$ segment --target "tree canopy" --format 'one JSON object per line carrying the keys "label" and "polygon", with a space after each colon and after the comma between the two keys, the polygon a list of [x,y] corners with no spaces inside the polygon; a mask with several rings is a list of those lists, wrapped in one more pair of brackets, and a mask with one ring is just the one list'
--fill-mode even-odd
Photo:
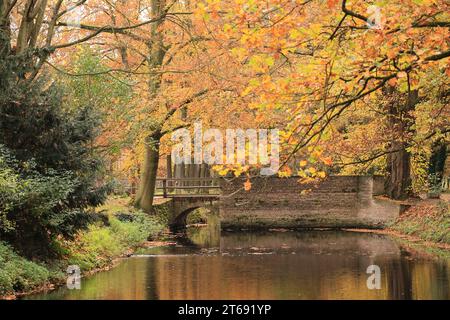
{"label": "tree canopy", "polygon": [[[205,127],[229,128],[238,125],[248,128],[281,128],[281,176],[298,175],[304,182],[323,178],[328,174],[386,174],[389,196],[400,199],[429,187],[429,160],[437,146],[448,144],[450,51],[449,41],[450,5],[444,0],[349,1],[345,0],[233,0],[179,1],[151,0],[131,1],[115,0],[2,1],[0,8],[1,58],[12,66],[23,65],[22,71],[8,74],[25,83],[34,82],[45,72],[57,77],[68,77],[79,83],[74,99],[82,99],[96,91],[95,108],[109,109],[98,144],[115,151],[127,164],[128,175],[141,182],[135,204],[146,210],[151,209],[159,158],[170,151],[169,134],[179,128],[191,128],[194,121],[202,121]],[[250,174],[251,167],[219,166],[219,173]],[[89,54],[96,58],[82,68],[73,64],[77,57]],[[104,79],[92,86],[84,79]],[[105,100],[101,92],[116,92]]]}

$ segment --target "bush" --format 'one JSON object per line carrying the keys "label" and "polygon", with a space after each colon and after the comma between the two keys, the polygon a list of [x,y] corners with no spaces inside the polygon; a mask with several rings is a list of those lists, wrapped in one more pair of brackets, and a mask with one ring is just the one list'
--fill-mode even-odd
{"label": "bush", "polygon": [[12,248],[4,243],[0,242],[0,295],[4,295],[11,294],[18,291],[28,291],[43,285],[49,280],[51,273],[44,267],[33,262],[27,260],[17,255]]}
{"label": "bush", "polygon": [[[149,237],[153,237],[163,230],[165,226],[155,218],[139,211],[128,213],[126,221],[121,221],[113,215],[105,216],[91,224],[84,230],[79,230],[71,240],[59,236],[52,244],[52,250],[65,259],[53,261],[51,265],[43,266],[25,259],[16,254],[10,246],[0,241],[0,296],[10,294],[29,291],[48,282],[54,283],[64,278],[66,266],[70,264],[78,265],[83,272],[105,267],[110,265],[113,259],[118,257],[146,241]],[[109,218],[106,224],[103,218]]]}
{"label": "bush", "polygon": [[112,215],[109,219],[109,227],[94,225],[90,225],[87,231],[80,231],[76,238],[72,241],[67,242],[63,245],[68,249],[69,263],[77,265],[84,271],[105,267],[110,264],[112,260],[125,252],[129,249],[137,246],[144,242],[150,237],[154,236],[165,227],[155,219],[144,213],[138,212],[129,214],[133,217],[130,221],[123,222]]}
{"label": "bush", "polygon": [[0,145],[0,229],[3,240],[8,240],[27,256],[42,254],[48,255],[53,240],[57,235],[71,236],[79,229],[85,227],[89,221],[89,215],[81,208],[73,208],[70,199],[76,191],[80,183],[77,177],[71,172],[57,172],[50,168],[44,173],[38,172],[33,161],[25,162],[20,162],[15,159],[6,148]]}
{"label": "bush", "polygon": [[86,227],[90,217],[87,211],[105,201],[109,186],[100,183],[102,176],[102,162],[93,148],[93,142],[98,132],[100,116],[89,106],[81,106],[74,108],[63,106],[63,93],[60,87],[49,83],[44,76],[29,85],[16,85],[7,81],[0,81],[0,239],[8,242],[26,256],[51,256],[52,243],[57,236],[71,237],[80,229]]}
{"label": "bush", "polygon": [[68,247],[69,251],[69,263],[77,265],[84,271],[107,266],[115,256],[121,253],[123,248],[118,240],[113,235],[110,228],[103,228],[92,224],[87,231],[81,233],[74,242],[70,243]]}

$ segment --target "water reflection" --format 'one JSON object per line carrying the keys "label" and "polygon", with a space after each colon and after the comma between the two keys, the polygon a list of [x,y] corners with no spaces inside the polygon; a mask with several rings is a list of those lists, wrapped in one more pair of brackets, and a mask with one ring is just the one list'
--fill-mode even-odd
{"label": "water reflection", "polygon": [[[81,291],[60,289],[51,293],[32,297],[36,299],[450,299],[450,260],[410,255],[391,239],[381,235],[336,231],[241,233],[221,233],[212,226],[188,231],[192,247],[175,246],[151,249],[138,256],[125,260],[113,270],[95,275],[83,280]],[[366,285],[367,278],[366,269],[371,263],[381,267],[381,290],[369,290]]]}

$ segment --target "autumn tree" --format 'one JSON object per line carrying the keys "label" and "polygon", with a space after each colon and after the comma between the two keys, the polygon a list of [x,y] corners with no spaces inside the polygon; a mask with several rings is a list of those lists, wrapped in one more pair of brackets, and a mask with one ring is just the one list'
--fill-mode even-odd
{"label": "autumn tree", "polygon": [[[240,71],[248,86],[242,93],[253,98],[252,106],[266,114],[285,112],[289,114],[283,135],[286,163],[301,152],[312,167],[299,170],[300,175],[309,176],[317,171],[315,167],[317,163],[330,162],[322,156],[333,134],[340,133],[332,128],[342,116],[363,115],[368,103],[376,103],[376,99],[385,96],[390,105],[385,105],[385,127],[391,129],[376,133],[390,140],[381,147],[368,152],[362,161],[382,157],[386,158],[387,186],[388,194],[394,198],[404,198],[408,194],[411,183],[411,135],[415,127],[413,114],[419,102],[431,99],[418,81],[431,70],[439,70],[439,74],[449,74],[449,4],[445,1],[396,1],[368,3],[364,1],[253,1],[249,3],[230,1],[209,1],[199,5],[198,14],[215,21],[216,28],[211,27],[212,32],[221,34],[230,51],[243,62]],[[437,131],[442,131],[442,127],[432,128],[428,135],[435,136]],[[448,108],[448,103],[444,103],[444,109]]]}
{"label": "autumn tree", "polygon": [[[181,90],[167,99],[161,88],[163,76],[167,74],[191,74],[193,69],[201,69],[208,64],[188,57],[197,56],[192,46],[207,39],[194,37],[189,16],[193,13],[188,11],[191,6],[189,2],[143,1],[71,1],[67,0],[47,1],[2,1],[0,7],[1,49],[2,61],[10,61],[8,65],[10,73],[6,73],[6,65],[2,64],[2,74],[17,78],[25,83],[33,82],[46,65],[68,75],[71,68],[62,68],[74,52],[72,48],[85,44],[98,51],[105,60],[109,60],[111,69],[94,73],[98,74],[107,74],[124,73],[130,76],[130,83],[135,81],[135,90],[143,97],[135,126],[142,125],[138,137],[143,137],[145,149],[143,163],[141,167],[141,184],[136,201],[136,205],[148,211],[151,207],[159,155],[160,139],[184,123],[171,127],[170,122],[177,110],[190,104],[211,90],[204,83],[189,87],[189,82],[185,77],[173,84],[172,88],[178,85]],[[168,70],[174,63],[181,67],[176,70]],[[11,71],[19,65],[23,67],[20,72]],[[173,83],[169,76],[165,83]],[[82,74],[71,74],[76,77]]]}

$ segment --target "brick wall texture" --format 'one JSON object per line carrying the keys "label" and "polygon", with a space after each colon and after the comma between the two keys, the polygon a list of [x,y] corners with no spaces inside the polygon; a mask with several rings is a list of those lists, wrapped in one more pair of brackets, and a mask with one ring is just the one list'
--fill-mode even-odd
{"label": "brick wall texture", "polygon": [[381,187],[376,182],[374,191],[374,180],[372,176],[331,176],[317,184],[301,184],[296,177],[284,178],[272,177],[252,179],[252,187],[250,191],[243,190],[244,179],[235,179],[231,181],[222,181],[222,192],[223,196],[220,203],[221,228],[330,228],[341,228],[345,227],[354,228],[378,228],[398,216],[399,209],[397,205],[387,201],[373,198],[373,194],[381,192]]}

